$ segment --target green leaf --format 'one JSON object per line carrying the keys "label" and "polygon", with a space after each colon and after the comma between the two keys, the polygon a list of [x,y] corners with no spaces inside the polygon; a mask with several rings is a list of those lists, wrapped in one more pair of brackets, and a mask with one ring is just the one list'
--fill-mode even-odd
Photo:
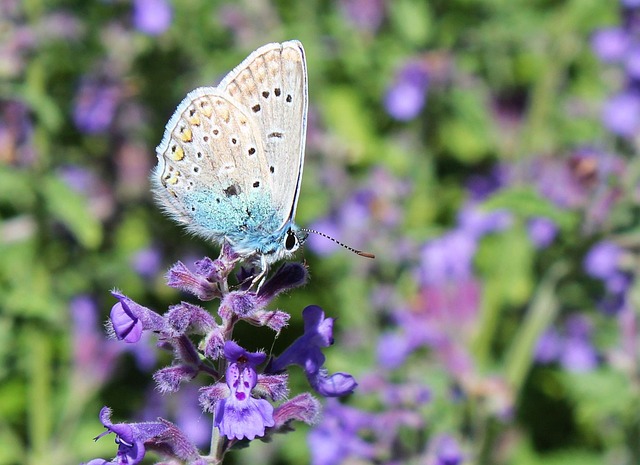
{"label": "green leaf", "polygon": [[29,172],[2,165],[0,165],[0,202],[10,204],[17,209],[22,209],[26,210],[32,208],[36,197],[33,190]]}
{"label": "green leaf", "polygon": [[427,2],[420,0],[396,0],[389,3],[390,9],[390,15],[393,22],[395,30],[406,40],[415,46],[425,46],[433,30],[431,14]]}
{"label": "green leaf", "polygon": [[453,113],[448,119],[444,120],[440,129],[439,139],[442,146],[456,158],[465,163],[474,163],[484,158],[494,148],[494,130],[489,120],[486,101],[479,89],[458,89],[451,92],[449,100]]}
{"label": "green leaf", "polygon": [[102,240],[102,233],[101,224],[89,209],[86,199],[81,195],[74,191],[58,178],[53,176],[48,176],[43,179],[42,188],[42,192],[46,202],[46,207],[52,217],[61,222],[73,234],[80,244],[89,249],[94,249],[98,247]]}
{"label": "green leaf", "polygon": [[548,200],[539,195],[533,188],[522,187],[520,188],[512,188],[501,190],[483,203],[483,208],[489,210],[506,209],[524,218],[539,216],[548,218],[558,225],[559,228],[566,231],[574,229],[578,221],[578,217],[576,213],[568,210],[561,209]]}
{"label": "green leaf", "polygon": [[358,96],[350,87],[333,87],[325,91],[325,95],[319,101],[326,124],[331,127],[332,131],[340,136],[342,141],[347,147],[349,158],[353,163],[361,160],[370,147],[374,146],[374,134],[373,125],[368,116],[370,114],[363,105]]}

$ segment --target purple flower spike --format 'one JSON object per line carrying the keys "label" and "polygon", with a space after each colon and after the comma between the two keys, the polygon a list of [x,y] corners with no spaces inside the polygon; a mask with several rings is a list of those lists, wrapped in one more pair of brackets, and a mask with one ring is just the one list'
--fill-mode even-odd
{"label": "purple flower spike", "polygon": [[257,383],[256,365],[263,362],[267,356],[263,353],[250,353],[232,341],[227,341],[224,348],[225,356],[230,363],[226,372],[226,381],[231,395],[217,403],[214,423],[219,429],[221,434],[230,439],[241,439],[245,438],[252,440],[256,437],[264,436],[266,427],[274,426],[273,407],[267,400],[251,398],[251,392]]}
{"label": "purple flower spike", "polygon": [[197,369],[191,366],[185,365],[175,365],[177,366],[172,366],[161,369],[155,372],[153,376],[154,381],[157,383],[158,389],[161,393],[175,392],[179,390],[179,387],[182,381],[188,381],[194,378],[197,374]]}
{"label": "purple flower spike", "polygon": [[140,463],[144,457],[146,451],[145,442],[160,435],[167,430],[167,425],[160,422],[130,423],[132,424],[123,423],[113,424],[110,419],[112,411],[107,407],[103,407],[100,412],[100,419],[107,431],[101,434],[94,439],[96,440],[108,434],[113,433],[117,435],[118,450],[116,458],[116,463],[121,464],[134,465]]}
{"label": "purple flower spike", "polygon": [[256,293],[244,291],[232,291],[223,298],[218,311],[220,317],[226,320],[235,315],[241,318],[245,318],[260,310]]}
{"label": "purple flower spike", "polygon": [[130,343],[134,343],[139,341],[143,330],[147,330],[159,332],[164,332],[165,328],[164,319],[158,314],[149,309],[138,304],[122,294],[115,290],[110,293],[120,301],[112,307],[110,315],[110,321],[115,337],[120,340]]}
{"label": "purple flower spike", "polygon": [[325,318],[324,312],[319,306],[307,306],[303,311],[304,334],[293,342],[280,356],[270,362],[264,372],[277,373],[282,371],[289,365],[296,364],[303,368],[311,386],[319,393],[328,397],[342,396],[353,392],[357,384],[351,375],[344,373],[337,373],[331,376],[322,368],[325,358],[320,349],[322,347],[327,347],[334,343],[332,334],[334,318]]}
{"label": "purple flower spike", "polygon": [[185,334],[190,331],[200,334],[206,334],[215,329],[217,325],[214,318],[204,309],[195,305],[183,301],[181,304],[172,306],[165,316],[168,325],[173,331],[172,337],[177,337]]}
{"label": "purple flower spike", "polygon": [[312,425],[318,422],[320,417],[321,407],[320,402],[308,393],[304,393],[282,404],[275,409],[274,414],[275,427],[279,429],[294,420],[301,421],[307,424]]}
{"label": "purple flower spike", "polygon": [[193,294],[199,299],[204,301],[208,301],[221,296],[220,291],[217,284],[208,280],[207,273],[203,273],[205,269],[197,264],[208,263],[203,260],[196,263],[197,270],[196,273],[191,272],[183,263],[179,261],[171,267],[167,274],[167,282],[168,286]]}

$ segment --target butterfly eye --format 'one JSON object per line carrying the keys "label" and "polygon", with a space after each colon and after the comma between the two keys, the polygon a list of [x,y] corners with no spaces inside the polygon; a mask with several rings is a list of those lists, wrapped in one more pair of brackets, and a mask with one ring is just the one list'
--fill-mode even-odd
{"label": "butterfly eye", "polygon": [[290,228],[287,232],[287,236],[285,242],[285,247],[287,251],[290,251],[297,247],[297,243],[298,241],[296,236]]}

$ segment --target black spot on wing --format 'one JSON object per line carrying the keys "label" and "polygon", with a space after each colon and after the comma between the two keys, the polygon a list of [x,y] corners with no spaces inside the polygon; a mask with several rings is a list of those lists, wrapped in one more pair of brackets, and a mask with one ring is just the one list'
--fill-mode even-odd
{"label": "black spot on wing", "polygon": [[240,187],[236,184],[233,184],[229,186],[223,191],[226,196],[229,197],[238,195],[241,191]]}

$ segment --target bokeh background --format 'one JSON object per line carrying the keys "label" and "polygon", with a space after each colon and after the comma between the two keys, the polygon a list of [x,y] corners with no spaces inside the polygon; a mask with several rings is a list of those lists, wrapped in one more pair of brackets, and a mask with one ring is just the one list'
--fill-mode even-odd
{"label": "bokeh background", "polygon": [[[313,236],[297,258],[308,263],[311,282],[277,301],[277,307],[292,313],[291,325],[277,338],[267,330],[241,326],[235,339],[249,348],[277,352],[301,333],[301,308],[315,303],[336,319],[336,344],[325,351],[329,370],[352,372],[361,386],[348,400],[328,403],[323,422],[228,455],[228,463],[295,464],[640,464],[640,393],[638,355],[638,236],[640,93],[640,2],[636,0],[338,0],[334,1],[100,0],[0,0],[0,464],[71,464],[116,454],[112,439],[91,440],[103,430],[97,416],[103,404],[113,407],[115,421],[138,421],[162,416],[178,423],[207,451],[212,421],[197,406],[197,382],[170,396],[160,396],[150,379],[154,370],[171,360],[148,339],[132,347],[107,339],[102,325],[115,301],[108,291],[114,287],[159,312],[187,297],[165,286],[164,273],[178,259],[189,265],[206,255],[216,258],[217,247],[188,235],[159,212],[149,193],[148,177],[166,122],[184,95],[195,87],[215,84],[254,49],[268,42],[300,39],[308,59],[310,106],[305,172],[296,221],[378,256],[370,261]],[[292,396],[307,389],[304,377],[293,378]]]}

